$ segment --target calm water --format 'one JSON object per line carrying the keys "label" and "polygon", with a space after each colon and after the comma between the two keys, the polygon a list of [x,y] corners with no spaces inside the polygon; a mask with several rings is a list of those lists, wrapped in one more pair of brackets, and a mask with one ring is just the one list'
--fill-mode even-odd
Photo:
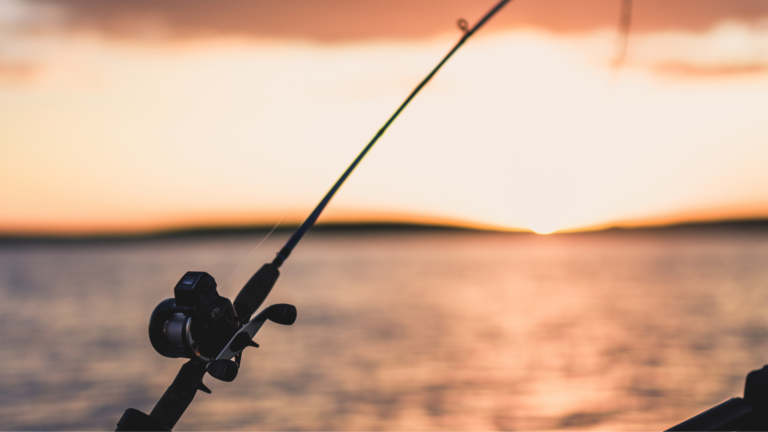
{"label": "calm water", "polygon": [[[768,231],[718,231],[691,233],[626,233],[547,236],[470,233],[424,233],[310,234],[291,257],[269,301],[295,303],[300,317],[292,328],[268,323],[256,339],[262,348],[247,350],[238,380],[227,384],[205,377],[214,394],[199,394],[176,428],[180,430],[276,429],[387,430],[599,429],[644,430],[666,428],[729,397],[741,395],[745,374],[768,363]],[[232,297],[253,271],[272,257],[285,237],[276,236],[255,252],[240,270],[227,277],[260,239],[257,235],[235,238],[180,239],[102,244],[0,244],[0,351],[4,360],[0,372],[0,428],[5,429],[112,429],[125,408],[132,407],[149,412],[184,360],[160,357],[151,347],[145,332],[149,315],[156,303],[172,295],[172,288],[186,270],[206,270],[216,277],[222,294]]]}

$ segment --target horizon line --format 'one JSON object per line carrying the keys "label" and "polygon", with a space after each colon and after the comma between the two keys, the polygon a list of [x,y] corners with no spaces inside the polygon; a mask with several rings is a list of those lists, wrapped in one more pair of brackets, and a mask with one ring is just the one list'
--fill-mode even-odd
{"label": "horizon line", "polygon": [[[557,231],[550,234],[540,234],[528,229],[512,229],[472,224],[429,222],[384,222],[380,221],[340,222],[320,222],[310,229],[326,233],[421,232],[437,231],[512,234],[555,235],[568,235],[613,232],[661,231],[687,229],[768,229],[768,217],[746,217],[744,218],[728,218],[713,220],[687,221],[644,225],[609,224],[586,228]],[[260,224],[250,225],[204,225],[132,232],[70,233],[28,233],[0,232],[0,243],[15,242],[101,241],[144,240],[213,236],[225,236],[262,233],[272,230],[274,225]],[[288,223],[274,229],[275,233],[289,233],[298,228],[299,223]]]}

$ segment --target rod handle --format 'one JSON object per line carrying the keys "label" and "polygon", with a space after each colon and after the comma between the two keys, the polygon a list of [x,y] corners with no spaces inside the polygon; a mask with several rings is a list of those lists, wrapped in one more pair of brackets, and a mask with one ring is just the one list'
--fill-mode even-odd
{"label": "rod handle", "polygon": [[132,408],[128,408],[121,417],[117,424],[116,432],[125,431],[171,431],[157,420],[138,410]]}
{"label": "rod handle", "polygon": [[241,323],[243,324],[249,321],[251,316],[262,304],[271,291],[277,280],[280,274],[278,266],[273,263],[267,263],[262,266],[249,280],[241,290],[233,302],[236,314]]}
{"label": "rod handle", "polygon": [[201,382],[206,372],[206,364],[197,360],[191,360],[182,366],[172,384],[167,389],[155,406],[149,416],[157,420],[170,430],[174,427],[192,401],[197,391],[200,390],[210,393],[210,390]]}

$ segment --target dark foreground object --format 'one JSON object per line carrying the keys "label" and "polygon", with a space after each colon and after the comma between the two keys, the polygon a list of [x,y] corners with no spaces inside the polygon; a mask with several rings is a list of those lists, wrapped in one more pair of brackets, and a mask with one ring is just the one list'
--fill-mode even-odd
{"label": "dark foreground object", "polygon": [[750,372],[747,376],[744,394],[744,398],[732,398],[677,425],[667,430],[669,431],[763,431],[768,430],[768,364],[761,369]]}

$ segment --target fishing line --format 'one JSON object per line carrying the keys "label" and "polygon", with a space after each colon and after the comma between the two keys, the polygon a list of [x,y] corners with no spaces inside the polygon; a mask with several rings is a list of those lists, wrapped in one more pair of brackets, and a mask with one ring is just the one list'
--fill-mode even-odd
{"label": "fishing line", "polygon": [[448,60],[464,43],[470,37],[504,6],[512,0],[502,0],[487,13],[480,20],[474,27],[470,28],[466,20],[460,19],[457,24],[464,34],[458,42],[438,64],[418,85],[410,94],[350,165],[307,218],[292,235],[284,246],[278,253],[272,264],[276,269],[281,266],[304,235],[314,224],[324,209],[344,182],[368,152],[410,102]]}
{"label": "fishing line", "polygon": [[281,224],[295,209],[302,200],[308,195],[309,191],[308,189],[291,208],[272,228],[266,235],[249,253],[229,275],[222,281],[222,285],[238,270],[243,266],[243,265],[259,248],[271,235]]}

